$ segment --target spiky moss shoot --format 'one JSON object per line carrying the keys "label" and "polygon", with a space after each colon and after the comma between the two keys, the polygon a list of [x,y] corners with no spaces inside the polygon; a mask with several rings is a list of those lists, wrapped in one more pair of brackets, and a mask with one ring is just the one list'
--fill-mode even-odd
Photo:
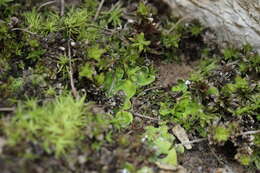
{"label": "spiky moss shoot", "polygon": [[58,157],[66,153],[70,149],[74,147],[84,137],[81,132],[82,128],[86,127],[87,119],[87,113],[84,107],[84,97],[78,100],[75,100],[69,95],[57,97],[54,101],[46,103],[41,106],[38,105],[36,100],[30,100],[23,104],[19,105],[16,112],[14,117],[11,120],[6,126],[5,131],[9,145],[14,147],[24,143],[32,143],[40,146],[48,153],[54,153],[56,157]]}

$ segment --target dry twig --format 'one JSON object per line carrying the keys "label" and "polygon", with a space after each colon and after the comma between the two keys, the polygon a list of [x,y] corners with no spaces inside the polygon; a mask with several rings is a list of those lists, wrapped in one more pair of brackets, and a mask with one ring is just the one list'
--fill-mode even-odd
{"label": "dry twig", "polygon": [[0,107],[0,112],[14,112],[15,110],[15,108],[13,107],[2,107],[1,109]]}
{"label": "dry twig", "polygon": [[69,66],[69,73],[70,83],[72,91],[73,96],[77,99],[79,98],[79,96],[76,87],[75,89],[75,85],[73,77],[72,61],[71,52],[70,40],[69,38],[68,45],[68,50]]}
{"label": "dry twig", "polygon": [[248,131],[240,133],[238,136],[248,135],[252,135],[260,133],[260,130],[257,130],[253,131]]}
{"label": "dry twig", "polygon": [[101,0],[101,1],[98,8],[96,13],[94,17],[94,22],[96,20],[99,15],[100,12],[103,5],[105,1],[106,0]]}
{"label": "dry twig", "polygon": [[154,118],[144,115],[141,114],[136,112],[132,112],[134,115],[139,117],[142,118],[148,119],[154,121],[160,121],[160,119]]}
{"label": "dry twig", "polygon": [[60,0],[60,15],[63,16],[64,16],[65,3],[64,0]]}
{"label": "dry twig", "polygon": [[187,15],[183,17],[178,20],[167,32],[166,30],[166,34],[170,34],[181,22],[191,17],[190,15]]}
{"label": "dry twig", "polygon": [[46,6],[56,3],[56,0],[51,0],[53,1],[49,1],[44,3],[39,6],[37,10],[39,11],[39,10],[45,6]]}
{"label": "dry twig", "polygon": [[22,31],[28,33],[32,35],[38,35],[36,33],[26,30],[28,29],[18,28],[12,28],[11,31]]}

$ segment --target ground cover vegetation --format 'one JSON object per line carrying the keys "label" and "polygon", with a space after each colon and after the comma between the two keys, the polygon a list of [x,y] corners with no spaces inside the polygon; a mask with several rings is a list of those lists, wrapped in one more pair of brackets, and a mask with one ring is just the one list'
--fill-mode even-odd
{"label": "ground cover vegetation", "polygon": [[[64,12],[54,4],[26,1],[0,0],[0,141],[0,167],[11,172],[82,172],[86,171],[107,172],[156,172],[167,169],[174,170],[179,169],[183,158],[188,151],[191,144],[195,147],[203,143],[214,149],[219,160],[231,160],[240,163],[247,171],[260,169],[260,88],[259,83],[260,57],[248,44],[239,50],[229,46],[224,49],[219,49],[209,28],[205,28],[196,21],[187,22],[171,17],[163,4],[152,1],[108,1],[86,0],[77,4],[65,4]],[[188,77],[177,76],[171,84],[163,85],[165,81],[159,78],[159,64],[171,64],[169,63],[190,65],[193,70]],[[190,141],[182,141],[175,132],[177,126],[185,132]]]}

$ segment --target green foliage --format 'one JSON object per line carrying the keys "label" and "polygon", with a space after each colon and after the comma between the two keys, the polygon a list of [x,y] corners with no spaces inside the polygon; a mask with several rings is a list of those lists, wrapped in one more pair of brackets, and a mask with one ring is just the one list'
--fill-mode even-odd
{"label": "green foliage", "polygon": [[0,6],[7,6],[8,4],[9,3],[13,1],[14,0],[0,0]]}
{"label": "green foliage", "polygon": [[112,121],[112,122],[115,126],[115,127],[119,128],[123,128],[126,127],[132,123],[133,119],[133,115],[129,112],[124,111],[120,111],[116,113],[115,117]]}
{"label": "green foliage", "polygon": [[199,25],[195,25],[191,27],[191,33],[193,36],[197,36],[201,34],[201,32],[205,29],[201,26]]}
{"label": "green foliage", "polygon": [[[104,85],[105,88],[109,96],[113,95],[119,91],[123,91],[125,94],[125,101],[128,105],[128,106],[126,105],[124,106],[129,107],[129,98],[130,99],[135,95],[138,88],[147,85],[151,83],[155,80],[155,75],[146,67],[141,67],[137,66],[134,68],[128,68],[126,73],[125,73],[123,69],[118,67],[115,71],[111,72],[108,72],[105,78]],[[124,79],[124,74],[127,74],[127,78]]]}
{"label": "green foliage", "polygon": [[51,14],[47,14],[47,16],[44,22],[44,25],[42,27],[43,31],[45,34],[46,36],[49,32],[50,33],[58,32],[59,31],[60,23],[60,17],[55,13],[49,13]]}
{"label": "green foliage", "polygon": [[155,75],[150,71],[148,67],[143,67],[145,66],[141,67],[137,66],[134,68],[129,68],[126,73],[127,73],[128,76],[131,81],[133,81],[136,85],[141,86],[149,85],[150,84],[155,81]]}
{"label": "green foliage", "polygon": [[217,60],[211,59],[206,59],[201,61],[198,67],[198,70],[196,72],[192,73],[190,79],[193,81],[199,81],[204,79],[211,74],[212,71],[218,67],[217,64]]}
{"label": "green foliage", "polygon": [[170,165],[173,166],[177,166],[177,154],[175,148],[173,148],[172,144],[175,139],[175,137],[171,134],[168,131],[168,127],[165,125],[161,125],[160,127],[156,128],[152,126],[148,126],[146,127],[145,138],[146,138],[149,145],[154,146],[152,147],[156,149],[156,155],[158,156],[161,154],[166,154],[166,156],[165,157],[161,159],[157,158],[158,161],[164,164]]}
{"label": "green foliage", "polygon": [[179,47],[179,43],[181,39],[181,34],[164,34],[166,35],[162,35],[162,41],[163,45],[167,48],[177,48]]}
{"label": "green foliage", "polygon": [[252,160],[251,158],[252,156],[246,154],[242,154],[238,153],[238,155],[237,153],[235,157],[240,163],[241,164],[245,166],[251,165],[250,164]]}
{"label": "green foliage", "polygon": [[137,35],[136,36],[135,38],[131,38],[129,39],[133,42],[131,46],[137,48],[139,52],[146,51],[148,46],[149,46],[151,42],[150,41],[146,41],[144,35],[144,33],[141,33]]}
{"label": "green foliage", "polygon": [[86,124],[86,118],[87,114],[84,108],[84,97],[79,100],[74,100],[71,96],[61,96],[52,102],[47,103],[42,106],[38,106],[36,100],[30,100],[22,105],[20,104],[15,115],[5,129],[9,145],[13,146],[18,145],[25,142],[32,142],[43,147],[46,152],[50,153],[54,152],[57,157],[62,155],[69,151],[69,149],[75,147],[78,141],[84,137],[81,132],[82,128],[84,128]]}
{"label": "green foliage", "polygon": [[120,3],[118,3],[112,7],[109,11],[105,13],[105,17],[107,18],[106,23],[108,24],[112,24],[113,27],[119,27],[117,26],[121,27],[121,18],[123,10],[121,7]]}
{"label": "green foliage", "polygon": [[152,126],[148,126],[146,127],[146,131],[144,135],[147,139],[147,143],[148,141],[149,145],[151,145],[155,147],[158,155],[163,154],[167,154],[170,149],[175,138],[173,135],[168,132],[168,127],[165,125],[161,125],[160,127],[156,128]]}
{"label": "green foliage", "polygon": [[159,161],[162,162],[164,164],[170,165],[173,166],[177,166],[178,162],[177,161],[177,154],[175,148],[172,148],[168,153],[168,155],[164,158]]}
{"label": "green foliage", "polygon": [[88,57],[94,59],[99,62],[100,60],[100,58],[102,55],[103,54],[107,51],[105,49],[101,49],[97,46],[96,46],[89,48],[87,51]]}
{"label": "green foliage", "polygon": [[207,90],[207,94],[210,95],[219,96],[219,90],[215,87],[211,87]]}
{"label": "green foliage", "polygon": [[185,127],[186,129],[190,129],[194,127],[196,125],[193,123],[198,122],[197,127],[202,126],[200,127],[205,127],[214,117],[214,115],[204,113],[204,108],[202,104],[192,98],[191,92],[187,91],[187,86],[185,83],[181,82],[176,86],[172,87],[172,91],[177,92],[183,92],[183,94],[176,102],[172,107],[172,103],[170,102],[163,103],[165,102],[160,103],[160,107],[159,114],[165,117],[170,117],[172,118],[174,122],[179,123]]}
{"label": "green foliage", "polygon": [[176,92],[186,92],[188,88],[186,84],[182,81],[178,81],[178,84],[172,87],[171,90],[171,91]]}
{"label": "green foliage", "polygon": [[223,142],[227,141],[231,134],[231,133],[230,129],[227,128],[223,126],[217,126],[216,128],[215,126],[213,139],[217,141],[218,142]]}
{"label": "green foliage", "polygon": [[223,92],[226,93],[230,93],[241,92],[245,93],[250,91],[250,88],[248,82],[245,78],[240,78],[242,77],[238,76],[235,79],[235,83],[231,84],[227,84],[223,89]]}
{"label": "green foliage", "polygon": [[148,6],[142,1],[140,1],[138,5],[137,14],[141,15],[142,16],[148,16],[150,12],[150,10]]}
{"label": "green foliage", "polygon": [[40,13],[37,12],[36,9],[33,9],[32,11],[24,13],[24,15],[27,26],[29,26],[30,30],[33,32],[40,32],[42,28],[43,20],[42,15],[41,17]]}
{"label": "green foliage", "polygon": [[93,77],[95,74],[96,73],[94,68],[93,65],[92,65],[88,63],[86,63],[81,69],[79,74],[81,77],[85,77],[91,80],[93,80]]}
{"label": "green foliage", "polygon": [[81,30],[87,26],[87,22],[89,21],[89,12],[87,10],[83,9],[78,9],[80,8],[74,9],[76,8],[71,8],[67,15],[65,17],[63,23],[64,21],[64,25],[65,29],[66,30],[68,35],[75,34],[79,34]]}
{"label": "green foliage", "polygon": [[224,49],[224,54],[223,52],[224,56],[224,59],[227,60],[233,60],[238,58],[238,54],[237,50],[231,48],[228,48]]}

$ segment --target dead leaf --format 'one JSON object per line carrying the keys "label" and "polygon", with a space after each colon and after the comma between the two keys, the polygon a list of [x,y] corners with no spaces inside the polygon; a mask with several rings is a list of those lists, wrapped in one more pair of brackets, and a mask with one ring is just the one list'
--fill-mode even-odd
{"label": "dead leaf", "polygon": [[184,128],[183,128],[179,125],[175,125],[177,126],[174,126],[172,130],[174,135],[177,137],[187,150],[190,150],[192,148],[191,144],[187,144],[189,143],[189,139],[187,134]]}

